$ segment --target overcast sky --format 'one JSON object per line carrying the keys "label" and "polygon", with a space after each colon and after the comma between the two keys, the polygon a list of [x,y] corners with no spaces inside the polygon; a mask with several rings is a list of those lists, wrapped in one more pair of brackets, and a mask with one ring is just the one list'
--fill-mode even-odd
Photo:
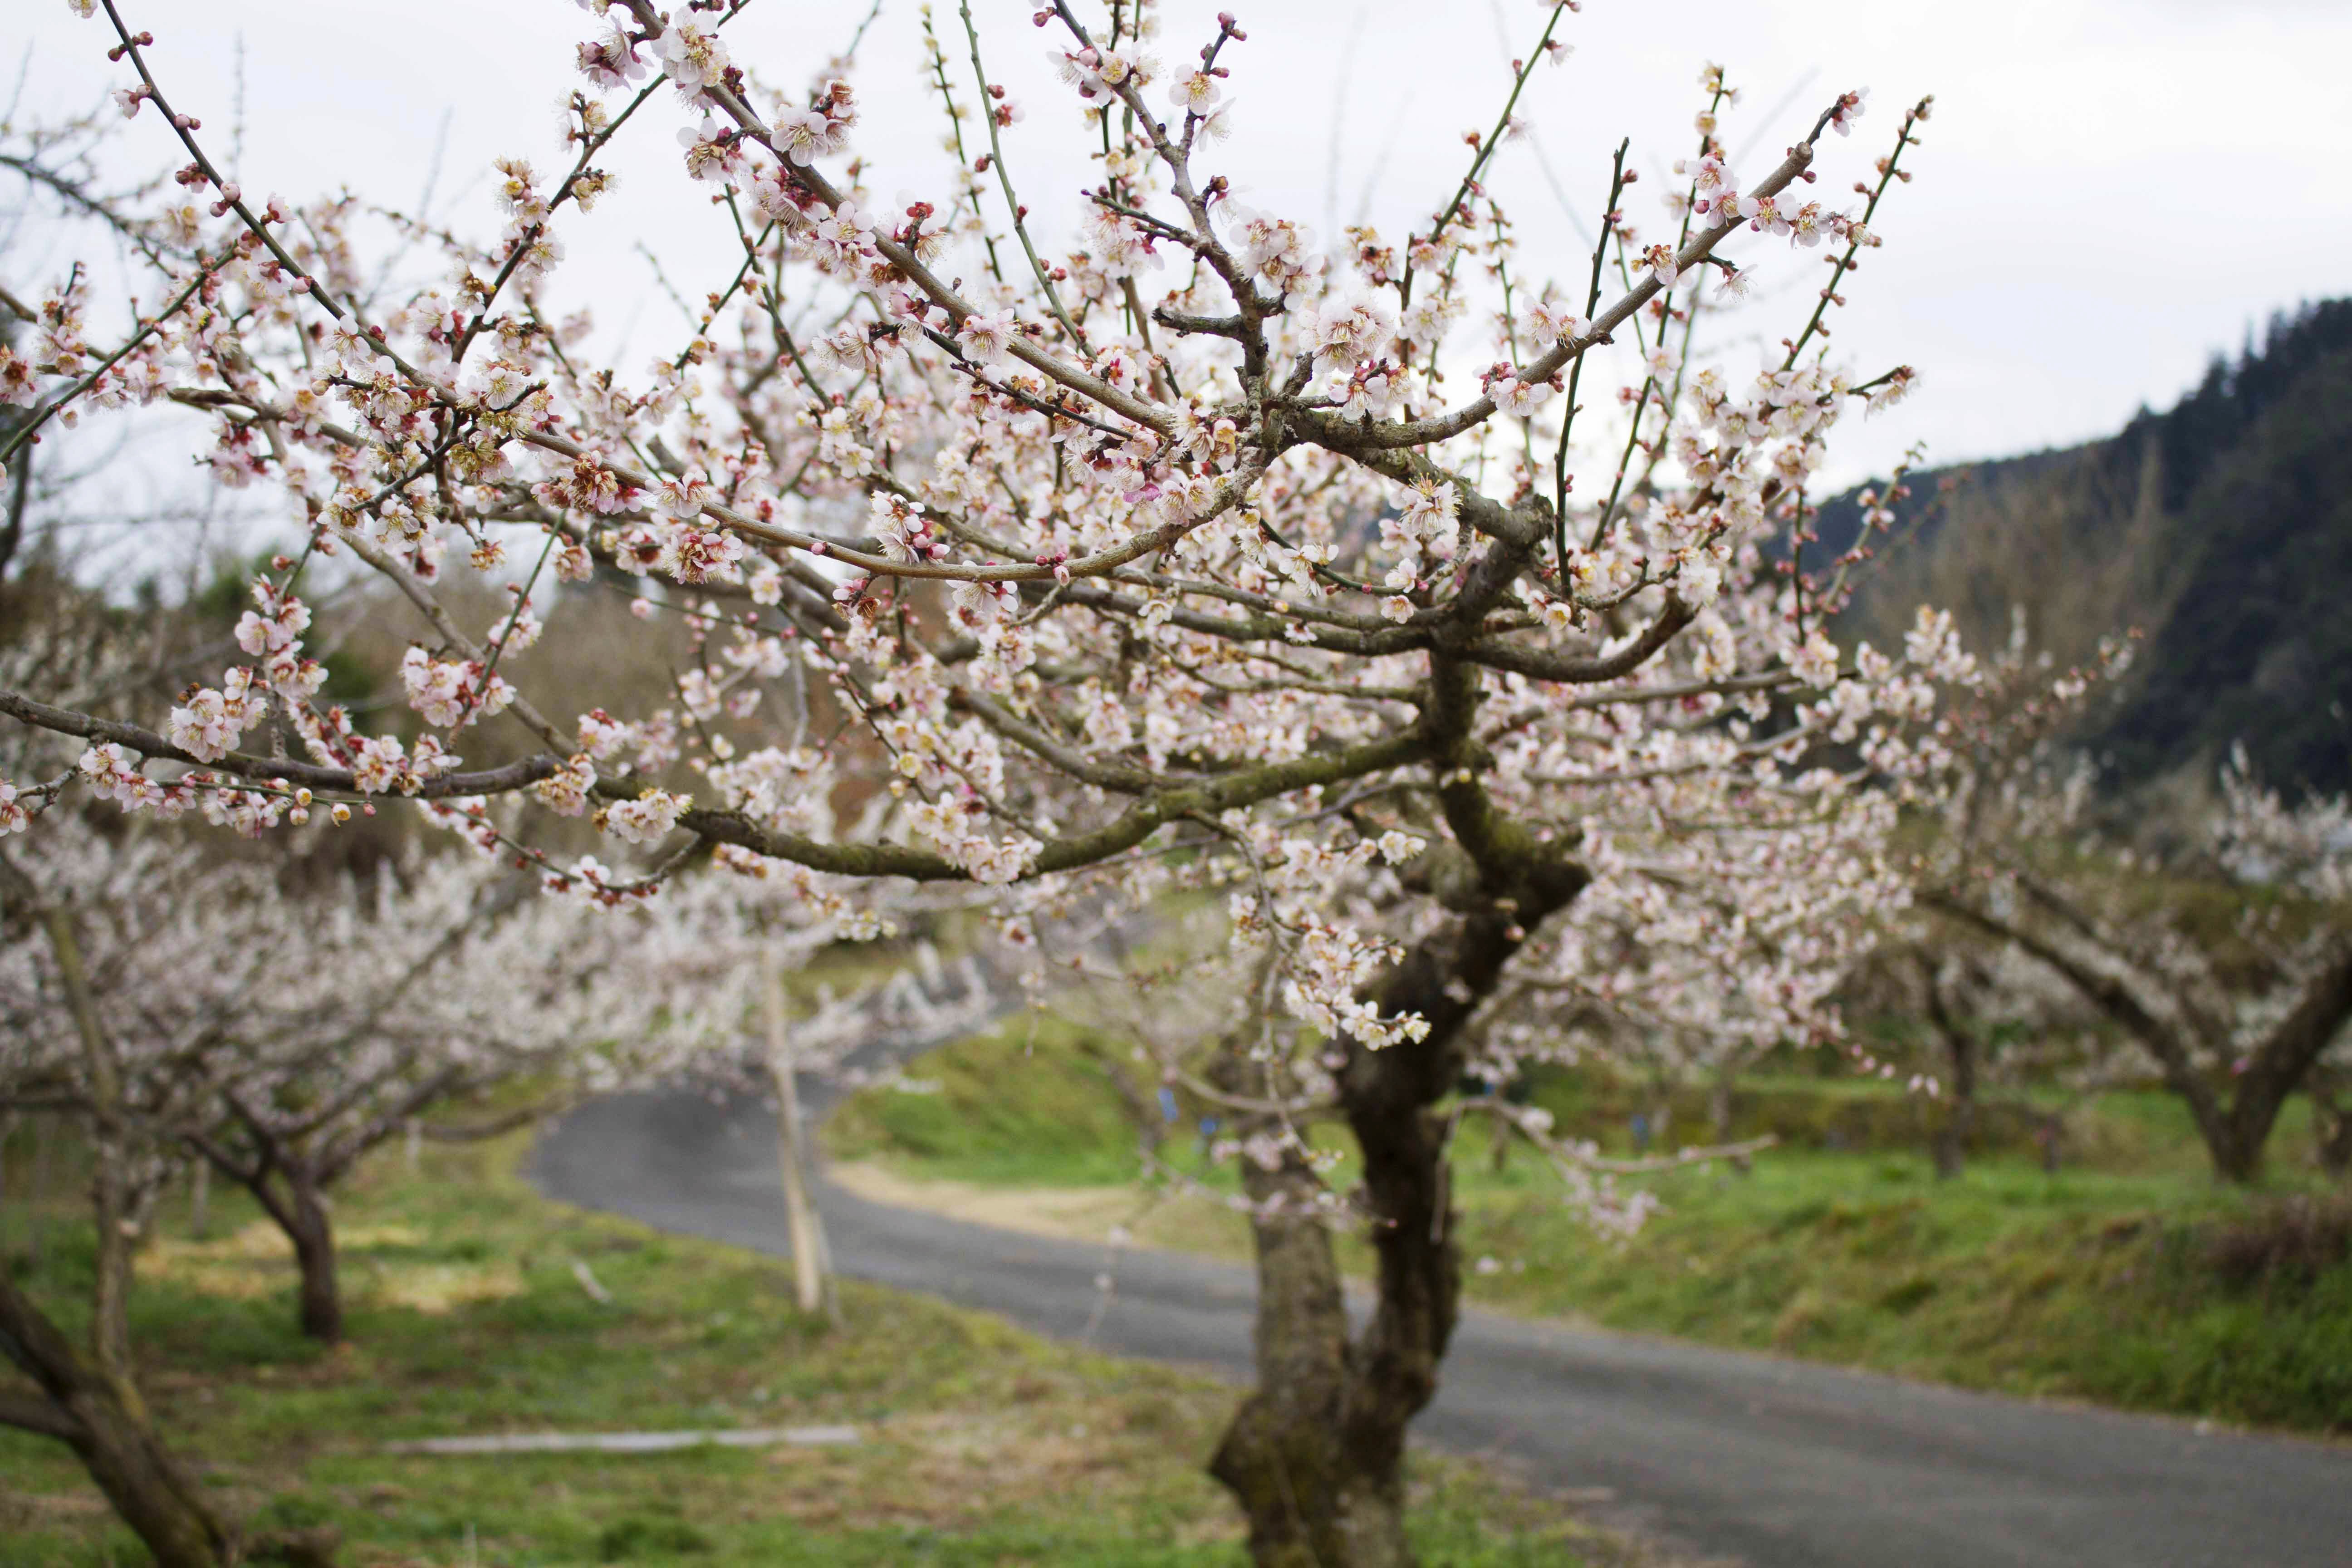
{"label": "overcast sky", "polygon": [[[1529,270],[1578,273],[1576,227],[1601,205],[1611,146],[1630,134],[1638,168],[1657,175],[1689,145],[1701,63],[1718,59],[1747,97],[1726,130],[1738,169],[1755,179],[1838,89],[1867,85],[1872,109],[1850,142],[1832,142],[1817,194],[1837,197],[1892,139],[1901,106],[1930,91],[1937,100],[1913,183],[1880,216],[1887,243],[1851,282],[1835,343],[1864,374],[1906,361],[1926,375],[1919,395],[1840,441],[1839,475],[1881,470],[1915,440],[1940,462],[2063,444],[2112,430],[2142,404],[2167,405],[2273,310],[2351,289],[2352,184],[2342,168],[2352,5],[2335,0],[1591,0],[1559,32],[1578,51],[1563,68],[1539,70],[1523,104],[1535,141],[1506,150],[1492,184],[1516,215]],[[245,189],[301,198],[347,186],[386,204],[414,206],[442,154],[433,216],[478,236],[493,231],[483,174],[502,153],[558,163],[557,105],[576,81],[569,57],[592,20],[566,0],[119,0],[131,23],[157,33],[151,63],[218,154],[228,153],[242,79]],[[1226,0],[1251,37],[1229,51],[1236,130],[1213,158],[1256,205],[1326,225],[1368,216],[1393,238],[1443,197],[1464,167],[1463,130],[1491,123],[1513,55],[1529,48],[1547,8],[1528,0]],[[666,93],[609,159],[624,187],[591,217],[566,217],[565,302],[593,300],[605,332],[626,339],[626,365],[680,340],[678,316],[650,286],[640,239],[691,298],[732,270],[723,227],[677,171],[678,108]],[[1031,0],[973,0],[992,79],[1009,82],[1030,113],[1007,146],[1011,166],[1049,232],[1090,175],[1066,91],[1051,87]],[[940,194],[940,117],[923,95],[916,0],[887,0],[859,57],[870,184],[881,197]],[[83,110],[130,77],[105,59],[106,26],[72,18],[63,0],[9,0],[11,33],[27,54],[22,113]],[[868,0],[759,0],[728,32],[738,57],[776,84],[797,84],[848,40]],[[1826,272],[1815,256],[1758,240],[1742,251],[1790,295],[1770,335]],[[1212,34],[1216,5],[1170,0],[1157,52],[1172,64]],[[166,129],[150,113],[131,125],[124,153],[176,163]],[[1629,206],[1635,222],[1660,229],[1659,180]],[[971,82],[952,8],[941,7],[961,90]]]}

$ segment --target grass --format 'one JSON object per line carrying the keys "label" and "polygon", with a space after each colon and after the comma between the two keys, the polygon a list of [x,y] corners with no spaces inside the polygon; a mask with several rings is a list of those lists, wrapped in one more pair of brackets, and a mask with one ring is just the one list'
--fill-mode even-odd
{"label": "grass", "polygon": [[[172,1443],[232,1509],[275,1525],[338,1528],[350,1564],[678,1563],[819,1568],[1044,1564],[1241,1568],[1238,1518],[1202,1468],[1234,1394],[1202,1377],[1046,1342],[980,1313],[848,1282],[839,1330],[796,1313],[786,1272],[772,1258],[562,1208],[538,1198],[513,1173],[520,1141],[474,1148],[432,1148],[414,1175],[394,1157],[364,1170],[338,1203],[352,1343],[323,1351],[293,1333],[290,1263],[248,1208],[216,1199],[212,1240],[192,1241],[178,1212],[142,1258],[134,1314],[145,1389]],[[1428,1561],[1479,1568],[1589,1562],[1570,1540],[1606,1543],[1553,1507],[1444,1460],[1415,1463],[1413,1527]],[[0,1429],[0,1565],[107,1564],[142,1557],[60,1444]],[[665,1455],[385,1456],[389,1439],[503,1431],[698,1428],[851,1423],[865,1439],[847,1448],[694,1449]],[[62,1207],[50,1215],[42,1267],[15,1261],[19,1279],[64,1320],[84,1297],[89,1247]],[[614,1300],[600,1306],[575,1276],[583,1264]]]}
{"label": "grass", "polygon": [[[1465,1118],[1454,1162],[1470,1300],[1499,1309],[1789,1354],[2020,1394],[2061,1396],[2293,1429],[2352,1433],[2352,1202],[2298,1173],[2308,1113],[2300,1104],[2273,1142],[2272,1185],[2248,1194],[2215,1184],[2180,1106],[2163,1094],[2116,1095],[2071,1121],[2069,1166],[2049,1174],[2021,1147],[1994,1148],[1951,1183],[1934,1180],[1914,1107],[1880,1086],[1781,1079],[1744,1095],[1739,1132],[1769,1126],[1785,1139],[1743,1174],[1719,1164],[1647,1178],[1664,1207],[1630,1243],[1607,1241],[1560,1204],[1557,1179],[1522,1147],[1497,1171],[1481,1118]],[[1014,1027],[926,1058],[936,1094],[866,1090],[837,1110],[827,1136],[835,1153],[881,1166],[908,1195],[982,1215],[1002,1214],[1014,1194],[996,1193],[992,1212],[942,1184],[1055,1189],[1035,1205],[1047,1226],[1097,1237],[1116,1222],[1142,1243],[1244,1257],[1246,1224],[1219,1205],[1164,1196],[1138,1217],[1130,1182],[1139,1167],[1123,1100],[1067,1026]],[[1622,1151],[1630,1106],[1653,1102],[1637,1085],[1556,1078],[1538,1092],[1566,1127]],[[1198,1108],[1185,1106],[1161,1157],[1219,1193],[1233,1190],[1231,1170],[1208,1167],[1190,1130]],[[1334,1185],[1348,1189],[1352,1152],[1336,1130]],[[1695,1135],[1696,1110],[1676,1109],[1675,1142]],[[1342,1260],[1360,1271],[1369,1251],[1349,1236]]]}
{"label": "grass", "polygon": [[923,1057],[910,1074],[909,1087],[886,1087],[851,1096],[835,1110],[824,1129],[829,1152],[847,1161],[880,1154],[913,1162],[929,1177],[997,1185],[1099,1185],[1127,1182],[1138,1170],[1134,1123],[1087,1032],[1056,1016],[1024,1016],[1005,1027]]}
{"label": "grass", "polygon": [[1724,1170],[1679,1172],[1656,1183],[1665,1210],[1622,1250],[1594,1240],[1552,1203],[1488,1191],[1472,1197],[1465,1245],[1508,1265],[1475,1282],[1474,1296],[1520,1311],[1580,1314],[1600,1323],[1793,1354],[2015,1394],[2078,1397],[2124,1406],[2298,1428],[2352,1432],[2352,1263],[2343,1254],[2308,1278],[2289,1268],[2227,1271],[2215,1256],[2233,1237],[2281,1225],[2274,1204],[2217,1192],[2197,1180],[2041,1172],[2011,1161],[1979,1164],[1953,1183],[1937,1183],[1922,1157],[1791,1152],[1763,1155],[1748,1177]]}

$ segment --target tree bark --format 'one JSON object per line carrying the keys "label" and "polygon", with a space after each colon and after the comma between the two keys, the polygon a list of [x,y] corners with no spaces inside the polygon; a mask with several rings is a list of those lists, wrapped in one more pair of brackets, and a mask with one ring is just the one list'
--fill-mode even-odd
{"label": "tree bark", "polygon": [[[2218,1176],[2233,1184],[2249,1184],[2261,1174],[2265,1147],[2281,1110],[2352,1015],[2352,940],[2339,939],[2305,982],[2294,1007],[2242,1060],[2226,1100],[2196,1067],[2189,1038],[2150,1010],[2125,982],[2079,962],[2056,944],[1946,894],[1928,894],[1921,901],[2011,942],[2055,971],[2146,1047],[2159,1060],[2168,1087],[2186,1101]],[[2197,1037],[2209,1052],[2224,1052],[2230,1044],[2211,1024]]]}
{"label": "tree bark", "polygon": [[[1457,918],[1417,943],[1363,994],[1385,1015],[1418,1014],[1429,1026],[1423,1038],[1372,1049],[1348,1037],[1339,1040],[1338,1100],[1360,1155],[1378,1294],[1365,1328],[1351,1339],[1318,1180],[1292,1150],[1273,1167],[1246,1164],[1257,1263],[1256,1388],[1244,1400],[1210,1466],[1246,1511],[1251,1553],[1260,1568],[1409,1568],[1414,1560],[1404,1529],[1402,1460],[1408,1423],[1436,1394],[1439,1365],[1457,1320],[1461,1277],[1440,1100],[1457,1087],[1465,1066],[1467,1023],[1532,931],[1586,887],[1590,874],[1569,858],[1574,843],[1542,839],[1496,809],[1475,776],[1483,755],[1468,733],[1476,699],[1475,672],[1433,658],[1433,701],[1423,722],[1439,753],[1437,793],[1454,842],[1432,852],[1407,874]],[[1219,1058],[1220,1088],[1274,1100],[1282,1089],[1233,1039]]]}
{"label": "tree bark", "polygon": [[2063,1111],[2053,1111],[2041,1118],[2036,1139],[2040,1148],[2042,1167],[2045,1173],[2054,1174],[2061,1171],[2063,1154],[2064,1118]]}
{"label": "tree bark", "polygon": [[322,1194],[315,1183],[297,1176],[289,1181],[292,1223],[288,1233],[294,1247],[299,1278],[299,1297],[300,1328],[306,1337],[329,1344],[341,1343],[346,1335],[339,1288],[336,1250],[331,1220]]}
{"label": "tree bark", "polygon": [[1937,1176],[1944,1180],[1957,1179],[1965,1168],[1967,1142],[1975,1119],[1979,1052],[1976,1036],[1953,1015],[1947,1001],[1931,955],[1922,953],[1919,958],[1929,1019],[1945,1045],[1950,1063],[1950,1093],[1946,1112],[1930,1137],[1931,1152]]}
{"label": "tree bark", "polygon": [[32,1119],[33,1147],[27,1201],[28,1231],[27,1259],[36,1269],[43,1266],[46,1249],[47,1215],[54,1136],[53,1121],[49,1117],[37,1115]]}
{"label": "tree bark", "polygon": [[[1251,1552],[1259,1568],[1402,1568],[1414,1561],[1404,1533],[1402,1459],[1408,1424],[1436,1393],[1438,1368],[1458,1316],[1460,1268],[1447,1177],[1444,1119],[1433,1108],[1460,1078],[1463,1026],[1524,940],[1524,931],[1573,894],[1529,890],[1507,911],[1485,910],[1420,943],[1373,994],[1383,1013],[1419,1012],[1431,1025],[1427,1037],[1374,1050],[1348,1040],[1339,1081],[1340,1105],[1359,1149],[1376,1261],[1377,1301],[1364,1330],[1351,1341],[1318,1182],[1293,1152],[1274,1170],[1250,1164],[1244,1185],[1259,1211],[1253,1223],[1258,1270],[1257,1388],[1244,1401],[1213,1461],[1210,1472],[1235,1495],[1249,1520]],[[1581,871],[1556,879],[1560,887],[1581,888]]]}
{"label": "tree bark", "polygon": [[202,1160],[243,1186],[286,1237],[293,1250],[298,1274],[298,1321],[305,1336],[331,1345],[345,1339],[331,1213],[318,1166],[307,1158],[298,1158],[268,1136],[257,1121],[247,1117],[247,1127],[260,1152],[247,1162],[212,1137],[192,1134],[186,1142]]}
{"label": "tree bark", "polygon": [[210,1568],[228,1561],[231,1536],[226,1525],[164,1447],[143,1403],[130,1384],[89,1364],[39,1310],[0,1270],[0,1350],[40,1388],[53,1420],[45,1426],[27,1418],[12,1423],[67,1441],[126,1525],[134,1531],[162,1568]]}
{"label": "tree bark", "polygon": [[2315,1066],[2306,1079],[2305,1090],[2311,1100],[2315,1161],[2323,1172],[2338,1178],[2352,1172],[2352,1102],[2344,1099],[2347,1087],[2352,1087],[2352,1076],[2331,1067]]}
{"label": "tree bark", "polygon": [[91,1187],[96,1248],[89,1352],[81,1355],[0,1267],[0,1352],[36,1384],[55,1420],[41,1424],[20,1409],[16,1424],[68,1442],[125,1523],[137,1533],[163,1568],[207,1568],[228,1558],[231,1543],[228,1530],[165,1449],[134,1380],[127,1308],[132,1281],[131,1247],[142,1207],[129,1184],[120,1067],[84,971],[70,911],[54,905],[41,912],[85,1057],[94,1167]]}
{"label": "tree bark", "polygon": [[1260,1568],[1330,1568],[1405,1563],[1400,1477],[1382,1473],[1350,1474],[1339,1438],[1351,1360],[1341,1282],[1325,1221],[1317,1205],[1320,1184],[1293,1154],[1272,1172],[1251,1163],[1244,1169],[1244,1191],[1257,1207],[1253,1225],[1259,1285],[1253,1343],[1259,1385],[1237,1411],[1210,1464],[1210,1473],[1234,1493],[1248,1521],[1250,1552]]}
{"label": "tree bark", "polygon": [[0,1270],[7,1267],[10,1254],[11,1212],[7,1205],[6,1178],[8,1148],[20,1120],[17,1113],[13,1110],[0,1113]]}
{"label": "tree bark", "polygon": [[189,1229],[192,1239],[202,1241],[207,1238],[209,1214],[209,1192],[211,1166],[208,1161],[198,1159],[191,1162],[191,1180]]}
{"label": "tree bark", "polygon": [[2332,1101],[2322,1103],[2315,1102],[2315,1155],[2320,1167],[2330,1175],[2340,1178],[2352,1173],[2352,1110]]}
{"label": "tree bark", "polygon": [[2343,942],[2306,983],[2294,1008],[2271,1030],[2237,1075],[2235,1089],[2218,1125],[2207,1137],[2218,1172],[2227,1180],[2243,1184],[2259,1177],[2269,1136],[2287,1100],[2304,1083],[2316,1061],[2352,1015],[2352,941]]}

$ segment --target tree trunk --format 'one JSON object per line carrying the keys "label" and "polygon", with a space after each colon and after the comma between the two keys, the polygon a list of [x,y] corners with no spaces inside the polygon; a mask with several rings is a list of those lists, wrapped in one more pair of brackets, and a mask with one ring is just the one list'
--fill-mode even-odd
{"label": "tree trunk", "polygon": [[84,972],[71,913],[55,906],[41,911],[85,1057],[93,1173],[90,1186],[95,1249],[89,1354],[81,1355],[0,1268],[0,1352],[40,1388],[51,1422],[11,1406],[14,1421],[70,1445],[124,1522],[138,1534],[163,1568],[206,1568],[230,1556],[228,1531],[165,1450],[135,1383],[129,1330],[129,1299],[133,1279],[131,1247],[143,1221],[145,1206],[132,1183],[119,1062]]}
{"label": "tree trunk", "polygon": [[2352,1110],[2332,1102],[2315,1104],[2315,1155],[2320,1167],[2330,1175],[2340,1178],[2352,1173]]}
{"label": "tree trunk", "polygon": [[[1427,1032],[1375,1050],[1345,1035],[1337,1040],[1336,1095],[1360,1154],[1378,1296],[1364,1330],[1350,1340],[1318,1182],[1288,1145],[1275,1166],[1247,1165],[1258,1268],[1257,1388],[1243,1402],[1210,1467],[1247,1512],[1252,1552],[1260,1568],[1409,1568],[1414,1560],[1404,1531],[1402,1462],[1407,1425],[1436,1393],[1437,1371],[1457,1318],[1461,1279],[1446,1164],[1446,1126],[1432,1108],[1461,1082],[1468,1023],[1529,934],[1589,885],[1591,873],[1571,859],[1575,838],[1548,838],[1499,811],[1476,777],[1492,761],[1472,731],[1481,680],[1476,668],[1434,654],[1421,725],[1435,753],[1436,795],[1452,838],[1408,867],[1405,879],[1454,916],[1359,994],[1385,1016],[1419,1015]],[[1269,1080],[1237,1034],[1219,1055],[1223,1086],[1277,1100],[1287,1086]]]}
{"label": "tree trunk", "polygon": [[2315,1160],[2322,1171],[2332,1176],[2341,1177],[2352,1172],[2352,1103],[2344,1099],[2348,1076],[2333,1068],[2315,1067],[2307,1078],[2305,1089],[2311,1101]]}
{"label": "tree trunk", "polygon": [[[2226,1104],[2196,1066],[2189,1038],[2146,1006],[2125,982],[2079,963],[2053,944],[1948,898],[1929,897],[1927,903],[2015,944],[2054,969],[2148,1048],[2162,1066],[2168,1086],[2186,1100],[2219,1177],[2235,1184],[2249,1183],[2260,1175],[2265,1145],[2281,1109],[2352,1015],[2352,941],[2340,936],[2306,979],[2293,1008],[2241,1062]],[[2202,1044],[2217,1053],[2230,1045],[2216,1026],[2208,1024]]]}
{"label": "tree trunk", "polygon": [[301,1331],[307,1337],[330,1344],[341,1343],[345,1338],[342,1309],[340,1298],[334,1238],[330,1214],[316,1184],[305,1178],[289,1179],[292,1225],[288,1228],[299,1274],[299,1298]]}
{"label": "tree trunk", "polygon": [[60,1439],[74,1449],[100,1489],[163,1568],[212,1568],[229,1560],[230,1531],[163,1447],[150,1414],[133,1386],[90,1365],[34,1304],[0,1270],[0,1351],[40,1387],[51,1422],[20,1418],[14,1423]]}
{"label": "tree trunk", "polygon": [[1977,1112],[1978,1047],[1972,1033],[1958,1028],[1948,1037],[1952,1071],[1948,1106],[1936,1131],[1932,1144],[1935,1167],[1939,1179],[1950,1180],[1960,1176],[1965,1165],[1967,1144]]}
{"label": "tree trunk", "polygon": [[2056,1174],[2062,1166],[2064,1118],[2063,1111],[2053,1111],[2042,1118],[2036,1140],[2040,1147],[2042,1169],[2048,1174]]}
{"label": "tree trunk", "polygon": [[1259,1387],[1243,1402],[1212,1460],[1209,1472],[1233,1492],[1247,1518],[1252,1558],[1262,1568],[1389,1568],[1411,1562],[1403,1532],[1402,1476],[1395,1462],[1349,1450],[1342,1434],[1352,1363],[1340,1279],[1325,1221],[1318,1206],[1318,1183],[1292,1154],[1274,1172],[1252,1163],[1244,1172],[1244,1189],[1259,1209],[1253,1225],[1259,1278],[1255,1346]]}
{"label": "tree trunk", "polygon": [[208,1232],[210,1163],[198,1158],[191,1163],[190,1173],[191,1185],[189,1227],[191,1237],[198,1242],[206,1239]]}
{"label": "tree trunk", "polygon": [[1930,1146],[1936,1174],[1939,1180],[1952,1180],[1961,1176],[1965,1168],[1967,1142],[1973,1119],[1974,1105],[1964,1100],[1952,1104],[1937,1128]]}
{"label": "tree trunk", "polygon": [[2251,1134],[2238,1124],[2234,1116],[2206,1132],[2209,1155],[2218,1178],[2236,1185],[2249,1185],[2261,1177],[2266,1137]]}
{"label": "tree trunk", "polygon": [[54,1140],[51,1118],[37,1114],[33,1119],[33,1150],[27,1204],[28,1226],[28,1261],[37,1269],[44,1261],[51,1156]]}
{"label": "tree trunk", "polygon": [[1945,997],[1935,956],[1922,952],[1918,957],[1929,1019],[1946,1046],[1951,1067],[1948,1108],[1930,1136],[1930,1148],[1937,1176],[1944,1181],[1958,1178],[1965,1167],[1967,1142],[1976,1113],[1979,1049],[1976,1035],[1953,1015]]}
{"label": "tree trunk", "polygon": [[2245,1059],[2225,1112],[2204,1130],[2217,1172],[2224,1180],[2243,1184],[2260,1177],[2268,1138],[2288,1098],[2303,1084],[2315,1064],[2352,1014],[2352,942],[2345,942],[2307,982],[2295,1005]]}
{"label": "tree trunk", "polygon": [[[1436,1394],[1438,1368],[1457,1318],[1461,1274],[1446,1174],[1444,1120],[1432,1108],[1460,1079],[1463,1027],[1530,928],[1582,887],[1581,872],[1538,867],[1504,910],[1475,913],[1417,945],[1372,994],[1382,1013],[1418,1012],[1431,1026],[1424,1038],[1372,1050],[1347,1040],[1339,1096],[1362,1161],[1364,1199],[1370,1212],[1378,1293],[1369,1322],[1351,1342],[1318,1182],[1292,1152],[1274,1169],[1248,1164],[1244,1185],[1258,1210],[1253,1225],[1257,1263],[1256,1388],[1243,1403],[1211,1463],[1211,1473],[1232,1491],[1247,1515],[1251,1552],[1259,1568],[1407,1568],[1414,1562],[1404,1529],[1402,1463],[1408,1423]],[[1221,1064],[1224,1088],[1269,1096],[1279,1085],[1250,1084],[1244,1074],[1265,1071],[1230,1050]]]}
{"label": "tree trunk", "polygon": [[[1737,1109],[1736,1095],[1739,1064],[1736,1057],[1727,1057],[1718,1064],[1709,1089],[1709,1115],[1712,1141],[1718,1144],[1730,1143]],[[1753,1173],[1753,1158],[1745,1152],[1729,1155],[1728,1164],[1735,1173],[1744,1177]]]}
{"label": "tree trunk", "polygon": [[0,1112],[0,1269],[7,1268],[10,1251],[11,1211],[7,1204],[6,1182],[8,1148],[19,1121],[18,1114],[14,1111]]}

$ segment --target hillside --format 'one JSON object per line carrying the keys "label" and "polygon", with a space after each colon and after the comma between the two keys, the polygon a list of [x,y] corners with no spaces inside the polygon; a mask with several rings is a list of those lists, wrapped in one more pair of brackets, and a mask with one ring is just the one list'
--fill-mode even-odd
{"label": "hillside", "polygon": [[[2089,445],[1920,473],[1846,618],[1852,630],[1885,645],[1924,600],[1951,607],[1979,647],[2005,637],[2013,605],[2026,610],[2036,641],[2067,661],[2084,657],[2101,637],[2137,626],[2146,637],[2131,678],[2084,737],[2121,783],[2207,774],[2232,743],[2243,742],[2263,775],[2294,791],[2352,788],[2352,618],[2343,601],[2352,587],[2352,300],[2336,300],[2274,318],[2262,342],[2231,362],[2217,358],[2200,384],[2167,413],[2144,412],[2116,436]],[[1852,544],[1861,511],[1852,492],[1823,505],[1819,524],[1823,558]]]}

